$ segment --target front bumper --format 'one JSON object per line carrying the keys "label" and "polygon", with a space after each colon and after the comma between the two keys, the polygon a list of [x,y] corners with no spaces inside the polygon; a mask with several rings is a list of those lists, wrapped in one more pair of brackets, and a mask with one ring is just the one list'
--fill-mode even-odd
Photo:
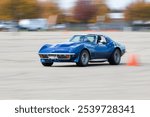
{"label": "front bumper", "polygon": [[122,56],[126,53],[126,49],[123,49],[121,52],[121,56]]}
{"label": "front bumper", "polygon": [[76,62],[76,59],[77,57],[75,53],[39,53],[40,59],[41,57],[41,62],[47,62],[45,63],[52,62]]}

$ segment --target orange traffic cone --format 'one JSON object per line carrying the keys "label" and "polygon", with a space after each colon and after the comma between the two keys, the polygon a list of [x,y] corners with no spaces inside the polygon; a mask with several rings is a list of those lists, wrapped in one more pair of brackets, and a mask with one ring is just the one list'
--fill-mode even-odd
{"label": "orange traffic cone", "polygon": [[131,56],[130,54],[127,65],[130,66],[139,66],[139,63],[136,55],[134,54],[132,54]]}

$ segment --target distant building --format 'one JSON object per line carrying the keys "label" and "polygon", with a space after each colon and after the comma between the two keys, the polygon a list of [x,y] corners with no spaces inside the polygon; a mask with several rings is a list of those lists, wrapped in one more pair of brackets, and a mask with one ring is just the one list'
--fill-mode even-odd
{"label": "distant building", "polygon": [[113,20],[124,20],[124,14],[122,13],[108,13],[109,18]]}
{"label": "distant building", "polygon": [[98,19],[102,19],[97,23],[98,25],[96,26],[98,26],[100,30],[124,30],[127,26],[128,28],[128,24],[125,20],[124,11],[122,10],[111,10],[107,15],[108,19],[109,17],[109,22],[104,22],[104,18],[106,17],[101,17]]}
{"label": "distant building", "polygon": [[111,10],[111,12],[107,14],[107,15],[110,19],[112,22],[117,21],[124,21],[125,20],[124,11],[122,10]]}

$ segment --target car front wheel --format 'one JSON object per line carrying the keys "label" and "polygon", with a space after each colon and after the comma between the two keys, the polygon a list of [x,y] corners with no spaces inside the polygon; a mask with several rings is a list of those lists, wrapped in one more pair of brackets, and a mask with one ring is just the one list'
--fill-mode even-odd
{"label": "car front wheel", "polygon": [[42,63],[43,66],[49,67],[53,65],[53,62],[49,63]]}
{"label": "car front wheel", "polygon": [[76,64],[79,66],[87,66],[89,61],[90,56],[88,51],[87,50],[83,50],[80,55],[79,58],[79,60]]}
{"label": "car front wheel", "polygon": [[116,49],[108,60],[111,65],[116,65],[120,64],[121,58],[121,53],[119,49]]}

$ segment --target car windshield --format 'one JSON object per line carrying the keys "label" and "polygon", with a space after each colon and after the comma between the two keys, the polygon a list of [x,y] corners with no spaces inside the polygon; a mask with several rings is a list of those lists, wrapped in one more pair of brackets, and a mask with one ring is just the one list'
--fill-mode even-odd
{"label": "car windshield", "polygon": [[94,43],[96,40],[96,36],[94,35],[77,35],[73,36],[70,40],[70,42],[87,42]]}

